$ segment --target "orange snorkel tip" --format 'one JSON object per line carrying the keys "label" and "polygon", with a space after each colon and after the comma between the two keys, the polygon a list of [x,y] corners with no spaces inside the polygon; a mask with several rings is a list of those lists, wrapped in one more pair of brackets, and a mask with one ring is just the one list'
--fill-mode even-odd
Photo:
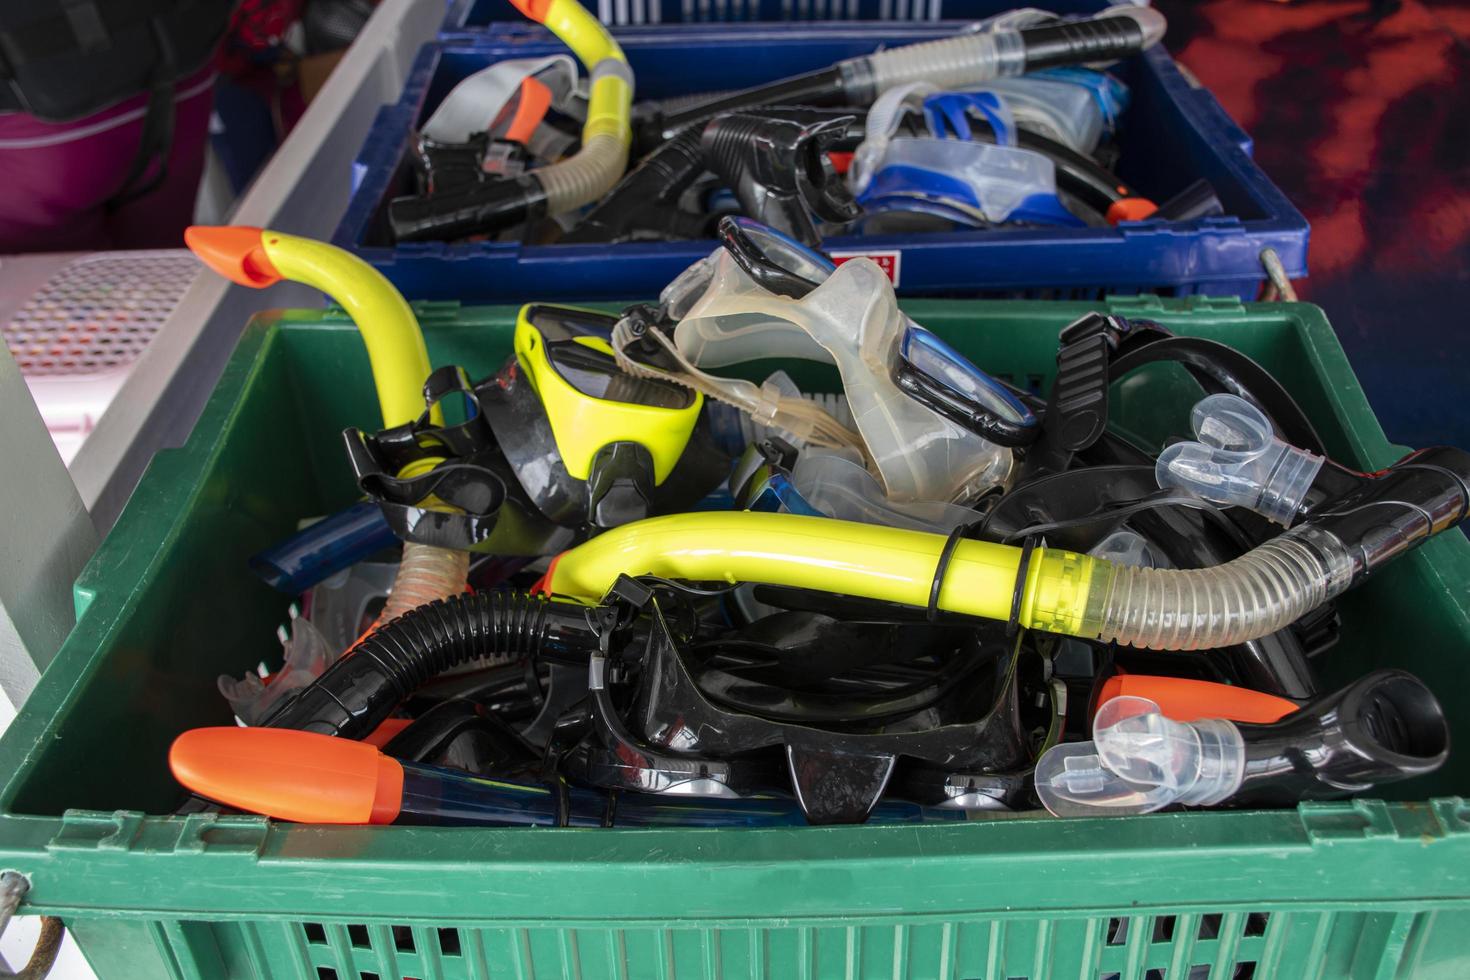
{"label": "orange snorkel tip", "polygon": [[529,19],[538,23],[544,23],[551,7],[551,0],[510,0],[513,6]]}
{"label": "orange snorkel tip", "polygon": [[1116,674],[1101,685],[1095,708],[1116,697],[1140,697],[1155,702],[1163,715],[1177,721],[1189,722],[1214,718],[1257,724],[1271,724],[1297,711],[1299,706],[1292,701],[1259,691],[1207,681],[1179,677],[1124,674]]}
{"label": "orange snorkel tip", "polygon": [[279,282],[283,277],[270,260],[263,246],[263,229],[245,226],[189,226],[184,233],[185,242],[194,254],[212,270],[235,283],[252,288],[264,288]]}
{"label": "orange snorkel tip", "polygon": [[229,806],[290,821],[326,824],[389,824],[399,816],[403,790],[403,767],[367,743],[286,729],[221,727],[187,730],[174,741],[168,756],[173,776],[192,792]]}

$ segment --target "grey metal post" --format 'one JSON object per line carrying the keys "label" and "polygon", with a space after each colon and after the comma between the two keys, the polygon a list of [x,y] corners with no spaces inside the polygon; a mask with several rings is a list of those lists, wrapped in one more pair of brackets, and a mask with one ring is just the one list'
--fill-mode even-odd
{"label": "grey metal post", "polygon": [[70,586],[97,545],[97,534],[87,511],[53,443],[12,355],[0,342],[0,482],[0,612],[0,688],[13,707],[21,705],[75,623]]}

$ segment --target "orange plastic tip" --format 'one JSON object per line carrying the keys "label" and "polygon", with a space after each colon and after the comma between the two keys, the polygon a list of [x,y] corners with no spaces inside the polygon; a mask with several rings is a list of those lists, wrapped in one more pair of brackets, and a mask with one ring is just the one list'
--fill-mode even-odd
{"label": "orange plastic tip", "polygon": [[361,740],[365,743],[380,748],[384,746],[411,724],[411,719],[403,718],[389,718],[381,722],[377,728]]}
{"label": "orange plastic tip", "polygon": [[832,164],[835,172],[839,174],[846,174],[850,168],[855,152],[839,151],[828,151],[826,155]]}
{"label": "orange plastic tip", "polygon": [[538,23],[544,23],[553,0],[510,0],[513,6],[530,19]]}
{"label": "orange plastic tip", "polygon": [[550,108],[552,94],[550,88],[534,77],[528,76],[521,83],[518,100],[513,118],[505,135],[507,140],[524,144],[528,143]]}
{"label": "orange plastic tip", "polygon": [[1145,220],[1159,209],[1155,203],[1145,198],[1137,197],[1124,197],[1116,201],[1108,208],[1105,217],[1110,226],[1125,221]]}
{"label": "orange plastic tip", "polygon": [[530,588],[531,594],[553,595],[552,584],[558,564],[564,552],[555,556],[551,559],[545,572]]}
{"label": "orange plastic tip", "polygon": [[265,288],[278,282],[283,278],[267,256],[262,245],[262,229],[244,226],[189,226],[184,233],[185,242],[200,260],[217,273],[238,284],[253,288]]}
{"label": "orange plastic tip", "polygon": [[369,744],[286,729],[223,727],[190,730],[177,737],[170,750],[169,761],[174,777],[191,791],[229,806],[296,822],[331,824],[390,824],[399,814],[403,788],[403,766]]}
{"label": "orange plastic tip", "polygon": [[1217,718],[1248,723],[1265,724],[1275,722],[1297,710],[1298,705],[1289,700],[1254,690],[1212,682],[1178,677],[1119,674],[1108,679],[1101,688],[1097,704],[1101,705],[1113,697],[1128,696],[1145,698],[1158,704],[1166,717],[1183,722]]}

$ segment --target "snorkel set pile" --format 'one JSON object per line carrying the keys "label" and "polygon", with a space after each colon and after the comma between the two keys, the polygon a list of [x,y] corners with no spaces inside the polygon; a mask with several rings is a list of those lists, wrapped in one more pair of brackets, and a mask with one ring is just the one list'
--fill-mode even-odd
{"label": "snorkel set pile", "polygon": [[1126,84],[1096,67],[1128,58],[1157,43],[1166,27],[1162,15],[1147,7],[1123,5],[1077,21],[1032,8],[1010,12],[941,39],[890,48],[753,88],[632,104],[633,76],[619,47],[574,0],[518,0],[517,7],[555,32],[583,64],[586,84],[568,56],[502,60],[460,82],[422,124],[414,144],[414,186],[386,206],[386,225],[394,242],[448,241],[487,236],[535,243],[606,243],[710,238],[722,216],[749,217],[814,247],[831,235],[1024,227],[1100,227],[1155,216],[1173,221],[1222,213],[1222,204],[1204,180],[1165,200],[1152,201],[1112,172],[1120,155],[1112,136],[1130,98]]}
{"label": "snorkel set pile", "polygon": [[[882,268],[864,257],[838,265],[814,246],[828,224],[918,214],[960,224],[1006,199],[1013,207],[983,220],[1061,220],[1073,210],[991,190],[968,212],[914,192],[904,172],[935,145],[1040,153],[1065,191],[1061,131],[1041,137],[1007,83],[1026,70],[1120,58],[1157,40],[1162,21],[1145,7],[1062,24],[1021,14],[986,31],[869,56],[759,89],[629,114],[633,82],[616,44],[574,0],[521,5],[570,44],[593,78],[580,147],[559,163],[532,167],[533,147],[571,148],[541,110],[578,107],[574,71],[564,58],[476,84],[520,94],[488,132],[465,134],[452,96],[423,144],[427,194],[394,204],[401,236],[481,233],[590,206],[567,235],[714,234],[719,245],[649,302],[611,313],[535,302],[519,310],[508,359],[485,378],[431,359],[411,308],[376,270],[335,247],[259,228],[191,228],[189,244],[213,270],[252,288],[291,278],[331,294],[361,328],[379,398],[381,425],[346,429],[342,449],[362,500],[253,556],[252,569],[293,603],[280,669],[219,679],[238,725],[183,732],[168,758],[194,809],[225,807],[310,823],[582,826],[757,826],[965,820],[990,811],[1102,817],[1180,807],[1288,807],[1434,772],[1448,757],[1448,725],[1433,693],[1408,672],[1378,669],[1341,687],[1319,683],[1320,658],[1338,638],[1337,604],[1385,564],[1470,517],[1470,453],[1424,448],[1373,474],[1333,462],[1311,421],[1277,379],[1237,349],[1141,320],[1090,312],[1061,330],[1050,387],[1036,391],[991,374],[904,313]],[[1179,366],[1204,392],[1161,453],[1108,421],[1111,385],[1161,362]],[[696,213],[681,205],[708,172],[734,192],[745,215]],[[830,169],[831,153],[851,140],[854,198]],[[652,152],[607,196],[635,144]]]}
{"label": "snorkel set pile", "polygon": [[[222,805],[305,822],[600,826],[750,826],[966,819],[979,811],[1047,810],[1065,816],[1142,813],[1170,806],[1277,806],[1346,795],[1438,769],[1448,754],[1448,728],[1434,695],[1410,673],[1380,669],[1336,690],[1318,684],[1316,658],[1337,639],[1336,603],[1379,568],[1470,514],[1470,454],[1445,447],[1417,451],[1378,473],[1359,473],[1329,459],[1311,422],[1275,378],[1235,349],[1138,320],[1089,313],[1060,333],[1054,382],[1043,395],[992,376],[901,311],[890,282],[870,259],[842,263],[747,218],[723,218],[716,251],[672,282],[657,301],[614,314],[536,303],[520,309],[510,359],[484,379],[430,361],[412,311],[378,272],[334,247],[256,228],[192,229],[189,243],[212,268],[252,287],[295,278],[336,296],[363,330],[385,426],[344,432],[344,453],[364,500],[254,557],[254,570],[296,602],[281,670],[219,681],[241,727],[191,730],[175,741],[169,763],[197,807]],[[1109,386],[1143,365],[1177,363],[1206,392],[1160,454],[1108,424]],[[841,394],[803,391],[826,372]]]}

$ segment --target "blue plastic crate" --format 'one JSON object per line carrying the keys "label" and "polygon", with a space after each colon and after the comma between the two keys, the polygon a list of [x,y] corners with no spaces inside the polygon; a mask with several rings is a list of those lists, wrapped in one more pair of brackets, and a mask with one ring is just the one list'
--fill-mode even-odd
{"label": "blue plastic crate", "polygon": [[[1166,199],[1200,177],[1212,182],[1230,216],[1179,222],[1145,221],[1114,228],[1006,230],[829,238],[823,246],[833,252],[886,257],[895,266],[901,294],[998,298],[1093,299],[1105,294],[1220,295],[1253,299],[1264,277],[1258,256],[1264,247],[1274,247],[1292,278],[1306,274],[1308,223],[1252,161],[1250,140],[1205,90],[1193,88],[1161,47],[1121,64],[1117,70],[1133,91],[1133,103],[1122,121],[1120,177],[1157,201]],[[387,201],[410,189],[413,130],[459,80],[499,59],[544,55],[565,49],[541,27],[506,25],[477,39],[433,42],[421,51],[398,104],[382,109],[353,167],[353,197],[332,241],[366,257],[411,297],[500,303],[534,299],[641,299],[653,296],[679,272],[714,248],[710,241],[600,245],[523,246],[515,242],[390,244],[386,219]],[[825,66],[843,58],[946,35],[954,27],[909,23],[801,24],[626,27],[615,32],[636,74],[639,99],[747,86]],[[1078,13],[1102,8],[1100,0],[1072,0],[1048,6]]]}
{"label": "blue plastic crate", "polygon": [[[771,21],[851,21],[870,20],[893,21],[935,21],[943,19],[975,19],[990,15],[995,5],[984,0],[582,0],[583,4],[608,25],[621,25]],[[453,0],[443,28],[444,36],[479,31],[502,22],[519,20],[520,15],[508,0]]]}

